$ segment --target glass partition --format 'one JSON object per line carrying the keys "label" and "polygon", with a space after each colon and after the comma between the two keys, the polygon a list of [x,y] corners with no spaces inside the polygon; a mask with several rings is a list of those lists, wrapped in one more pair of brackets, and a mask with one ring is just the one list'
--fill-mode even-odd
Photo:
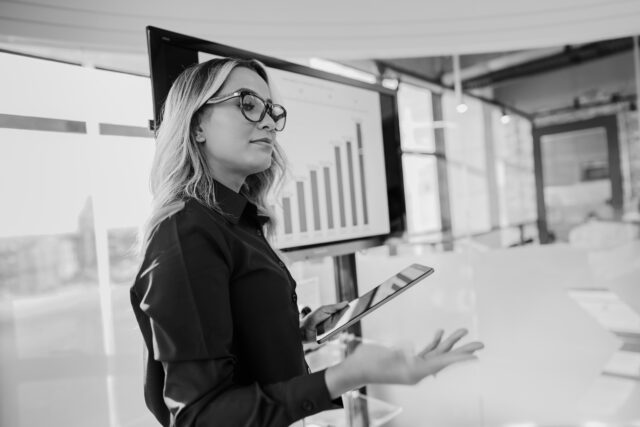
{"label": "glass partition", "polygon": [[128,290],[137,271],[135,240],[137,227],[146,214],[149,198],[147,183],[154,143],[145,127],[151,117],[150,84],[146,78],[0,53],[0,68],[13,71],[2,75],[0,105],[0,197],[4,206],[0,230],[0,319],[2,391],[0,424],[10,426],[57,425],[74,426],[153,426],[157,423],[145,408],[142,393],[142,341],[130,307]]}

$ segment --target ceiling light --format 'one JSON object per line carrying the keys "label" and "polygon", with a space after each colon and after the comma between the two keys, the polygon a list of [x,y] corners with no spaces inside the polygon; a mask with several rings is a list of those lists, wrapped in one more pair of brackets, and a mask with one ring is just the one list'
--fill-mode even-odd
{"label": "ceiling light", "polygon": [[394,78],[383,78],[381,84],[385,87],[392,90],[397,90],[399,85],[399,83],[398,79]]}
{"label": "ceiling light", "polygon": [[325,71],[331,73],[344,76],[350,78],[369,83],[374,84],[378,81],[374,74],[362,71],[361,70],[331,61],[319,58],[309,58],[309,65],[313,68]]}
{"label": "ceiling light", "polygon": [[511,117],[510,116],[504,108],[502,110],[502,115],[500,119],[501,123],[503,124],[507,124],[511,121]]}

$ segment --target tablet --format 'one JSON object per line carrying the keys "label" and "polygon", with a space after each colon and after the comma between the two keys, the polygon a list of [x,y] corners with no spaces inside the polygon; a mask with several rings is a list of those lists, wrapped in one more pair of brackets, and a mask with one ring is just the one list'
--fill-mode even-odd
{"label": "tablet", "polygon": [[434,272],[433,268],[418,264],[412,264],[386,280],[365,294],[353,300],[343,309],[335,313],[329,318],[317,325],[316,330],[317,335],[316,340],[319,344],[328,340],[336,334],[344,330],[358,321],[364,316],[372,312],[404,291],[428,276]]}

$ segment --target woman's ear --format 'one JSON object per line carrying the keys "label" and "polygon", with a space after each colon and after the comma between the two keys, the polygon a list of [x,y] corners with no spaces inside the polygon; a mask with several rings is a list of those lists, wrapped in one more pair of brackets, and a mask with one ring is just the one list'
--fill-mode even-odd
{"label": "woman's ear", "polygon": [[199,124],[195,126],[194,133],[195,138],[196,142],[202,144],[206,142],[206,138],[204,134],[204,130],[200,124]]}

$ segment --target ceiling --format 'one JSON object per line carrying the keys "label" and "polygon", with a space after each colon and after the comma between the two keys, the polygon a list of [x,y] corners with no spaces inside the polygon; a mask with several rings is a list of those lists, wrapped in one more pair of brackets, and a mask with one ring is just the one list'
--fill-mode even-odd
{"label": "ceiling", "polygon": [[0,5],[0,43],[16,45],[33,45],[96,52],[138,55],[146,53],[145,26],[151,25],[274,56],[286,58],[321,57],[337,59],[419,57],[427,56],[508,51],[581,43],[640,34],[640,2],[636,0],[538,0],[534,2],[518,2],[510,0],[487,0],[480,2],[465,0],[431,1],[400,0],[374,3],[364,0],[310,2],[295,0],[274,0],[267,2],[185,0],[179,4],[162,0],[113,0],[108,2],[93,0],[1,0]]}
{"label": "ceiling", "polygon": [[[452,54],[461,54],[461,79],[465,90],[499,86],[507,80],[538,74],[631,50],[632,36],[640,34],[640,0],[539,0],[534,2],[450,0],[445,2],[407,0],[373,3],[364,0],[309,2],[289,0],[273,0],[269,2],[247,2],[188,0],[181,2],[180,7],[164,0],[149,0],[100,2],[93,0],[0,0],[0,49],[80,64],[144,75],[149,75],[145,28],[150,25],[263,54],[295,61],[304,61],[312,57],[328,58],[366,71],[382,74],[385,69],[391,69],[445,86],[453,86]],[[501,92],[496,90],[490,97],[525,114],[533,114],[539,106],[518,105]],[[570,105],[579,93],[566,95],[548,108]],[[626,82],[623,90],[614,89],[624,95],[632,88]],[[602,80],[595,83],[606,87],[607,82]],[[594,91],[590,86],[581,90]],[[632,68],[630,61],[624,68]]]}

